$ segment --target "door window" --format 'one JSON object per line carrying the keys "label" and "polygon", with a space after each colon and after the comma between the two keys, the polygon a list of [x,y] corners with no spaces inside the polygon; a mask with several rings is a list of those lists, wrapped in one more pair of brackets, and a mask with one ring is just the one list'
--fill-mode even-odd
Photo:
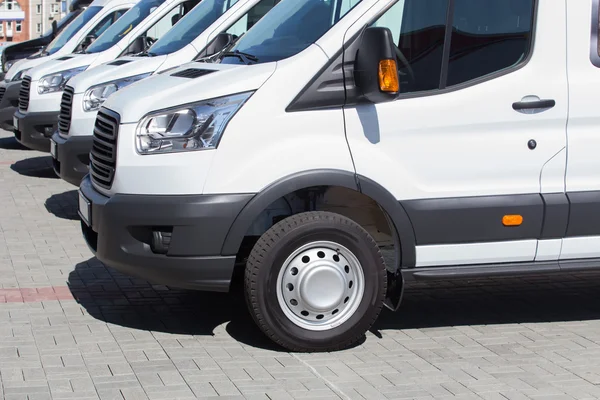
{"label": "door window", "polygon": [[225,32],[233,35],[238,37],[244,34],[257,22],[272,9],[275,5],[282,0],[262,0],[254,6],[243,16],[237,21],[228,29]]}
{"label": "door window", "polygon": [[399,71],[401,78],[401,93],[409,93],[442,89],[474,80],[515,66],[525,61],[530,53],[535,0],[400,0],[380,17],[372,26],[389,28],[398,47]]}

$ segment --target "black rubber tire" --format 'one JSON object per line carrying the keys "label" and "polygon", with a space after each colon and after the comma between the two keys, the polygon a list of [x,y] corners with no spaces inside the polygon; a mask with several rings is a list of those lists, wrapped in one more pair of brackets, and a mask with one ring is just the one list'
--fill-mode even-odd
{"label": "black rubber tire", "polygon": [[[359,225],[347,217],[328,212],[307,212],[288,217],[275,225],[262,235],[253,248],[249,256],[245,272],[245,296],[249,310],[258,326],[270,339],[289,350],[298,352],[315,351],[332,351],[344,349],[358,342],[377,319],[384,302],[387,283],[387,274],[384,260],[374,239]],[[276,287],[278,274],[286,259],[303,244],[321,240],[333,241],[344,246],[354,254],[362,265],[365,281],[365,286],[363,298],[356,312],[344,323],[332,329],[324,331],[312,331],[301,328],[288,319],[281,309],[277,298]]]}

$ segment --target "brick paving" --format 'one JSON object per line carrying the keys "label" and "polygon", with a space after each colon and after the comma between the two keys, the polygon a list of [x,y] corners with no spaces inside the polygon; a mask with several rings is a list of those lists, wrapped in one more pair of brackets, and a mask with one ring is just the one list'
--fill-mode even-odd
{"label": "brick paving", "polygon": [[9,132],[0,132],[0,399],[120,399],[176,399],[220,397],[227,399],[583,399],[600,399],[600,274],[561,275],[414,284],[407,288],[403,305],[398,313],[384,312],[363,343],[351,349],[329,354],[292,354],[272,345],[256,328],[247,313],[241,294],[215,294],[176,290],[118,274],[95,260],[80,235],[75,188],[53,176],[49,155],[19,148]]}

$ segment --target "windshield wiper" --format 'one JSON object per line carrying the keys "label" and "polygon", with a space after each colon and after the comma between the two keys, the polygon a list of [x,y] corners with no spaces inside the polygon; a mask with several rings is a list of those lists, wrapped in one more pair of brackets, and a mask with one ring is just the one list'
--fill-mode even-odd
{"label": "windshield wiper", "polygon": [[135,54],[135,56],[144,57],[154,57],[158,55],[154,53],[146,51],[142,51],[142,52]]}
{"label": "windshield wiper", "polygon": [[258,62],[258,57],[248,53],[241,52],[238,50],[236,50],[232,52],[225,52],[221,54],[221,59],[227,57],[237,57],[241,60],[247,65],[249,65],[253,62]]}

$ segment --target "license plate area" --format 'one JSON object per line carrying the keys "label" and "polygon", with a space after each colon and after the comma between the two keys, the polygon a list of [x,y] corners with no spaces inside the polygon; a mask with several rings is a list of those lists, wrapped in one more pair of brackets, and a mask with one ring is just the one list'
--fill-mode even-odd
{"label": "license plate area", "polygon": [[78,191],[78,209],[80,217],[86,225],[90,226],[91,228],[91,204],[87,198],[80,192],[82,191]]}

